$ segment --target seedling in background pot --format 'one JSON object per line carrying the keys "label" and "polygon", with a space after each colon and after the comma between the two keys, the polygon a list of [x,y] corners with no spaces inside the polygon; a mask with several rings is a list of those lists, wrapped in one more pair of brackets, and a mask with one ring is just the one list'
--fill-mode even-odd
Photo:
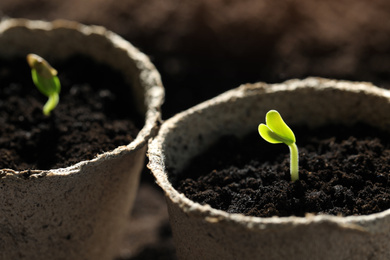
{"label": "seedling in background pot", "polygon": [[285,143],[289,147],[290,153],[290,169],[291,179],[293,182],[299,179],[298,166],[299,159],[298,156],[298,149],[295,143],[296,141],[294,133],[292,131],[283,120],[280,114],[275,110],[270,110],[266,115],[266,124],[261,123],[258,127],[259,133],[262,138],[270,143],[274,144],[281,143]]}
{"label": "seedling in background pot", "polygon": [[27,54],[27,61],[31,69],[32,78],[35,85],[41,93],[48,97],[48,101],[46,103],[43,108],[43,115],[49,116],[51,112],[57,105],[59,101],[59,95],[61,88],[60,82],[57,76],[57,71],[45,60],[41,57],[35,54]]}

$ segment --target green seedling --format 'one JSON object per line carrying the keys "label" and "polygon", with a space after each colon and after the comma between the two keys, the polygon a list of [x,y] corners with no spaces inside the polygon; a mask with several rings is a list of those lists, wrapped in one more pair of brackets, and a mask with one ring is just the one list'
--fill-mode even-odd
{"label": "green seedling", "polygon": [[41,57],[35,54],[27,54],[27,61],[30,67],[31,67],[31,71],[32,79],[35,85],[41,93],[48,97],[48,101],[46,103],[43,108],[43,115],[49,116],[51,112],[57,105],[59,101],[59,95],[61,88],[60,82],[57,76],[57,71],[45,60]]}
{"label": "green seedling", "polygon": [[281,143],[285,143],[289,147],[290,153],[290,169],[291,179],[293,182],[299,179],[299,175],[298,171],[299,167],[298,164],[299,160],[298,155],[298,149],[295,143],[296,141],[294,133],[292,131],[283,120],[280,114],[275,110],[270,110],[266,115],[266,124],[261,123],[258,128],[259,133],[262,138],[270,143],[274,144]]}

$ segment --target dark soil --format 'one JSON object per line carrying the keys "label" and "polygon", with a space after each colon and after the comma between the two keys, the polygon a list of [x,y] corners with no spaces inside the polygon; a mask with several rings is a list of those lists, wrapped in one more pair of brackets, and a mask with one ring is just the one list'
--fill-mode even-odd
{"label": "dark soil", "polygon": [[92,159],[97,155],[113,149],[121,145],[127,145],[134,139],[142,125],[142,120],[135,114],[129,91],[129,86],[125,84],[121,74],[107,67],[82,57],[74,57],[62,63],[51,63],[59,72],[59,76],[62,86],[59,104],[49,117],[42,114],[42,107],[48,99],[39,92],[32,82],[30,69],[25,59],[21,59],[10,61],[0,60],[0,125],[0,168],[10,168],[15,170],[38,169],[42,170],[69,166],[80,161]]}
{"label": "dark soil", "polygon": [[333,126],[326,128],[312,130],[300,128],[295,129],[300,159],[300,180],[291,183],[289,168],[289,159],[288,148],[284,145],[274,145],[267,143],[256,133],[252,134],[241,140],[232,136],[225,137],[193,161],[186,171],[184,171],[179,180],[173,180],[177,189],[185,194],[189,198],[202,204],[208,204],[214,208],[226,211],[230,213],[241,213],[245,215],[261,217],[282,216],[303,216],[307,213],[339,215],[364,215],[379,212],[390,208],[390,141],[387,134],[376,132],[368,126],[359,126],[351,128]]}

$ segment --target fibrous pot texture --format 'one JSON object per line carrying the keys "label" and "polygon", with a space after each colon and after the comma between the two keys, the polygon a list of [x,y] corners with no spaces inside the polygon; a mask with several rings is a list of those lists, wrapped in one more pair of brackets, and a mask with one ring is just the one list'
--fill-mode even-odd
{"label": "fibrous pot texture", "polygon": [[118,252],[118,243],[122,235],[122,228],[128,218],[138,186],[140,173],[144,165],[146,146],[149,138],[156,134],[160,118],[160,108],[164,98],[164,91],[159,74],[147,56],[119,36],[99,26],[87,26],[75,22],[63,21],[48,22],[19,19],[9,19],[0,22],[0,58],[9,59],[24,57],[29,53],[35,53],[52,61],[61,61],[76,55],[81,55],[109,66],[123,74],[132,94],[133,99],[127,102],[134,102],[145,123],[135,139],[130,143],[99,155],[88,161],[82,161],[66,168],[45,170],[17,171],[10,169],[0,169],[0,259],[113,259]]}
{"label": "fibrous pot texture", "polygon": [[344,217],[338,216],[308,214],[304,217],[277,217],[263,218],[232,214],[193,202],[177,191],[169,180],[180,174],[194,157],[201,153],[223,136],[232,134],[241,137],[252,131],[257,131],[258,124],[264,121],[265,114],[272,109],[278,110],[290,126],[306,126],[312,128],[333,124],[352,126],[358,123],[364,123],[384,131],[390,131],[390,92],[367,83],[330,80],[321,78],[309,78],[302,80],[291,80],[278,84],[268,84],[264,83],[248,84],[227,92],[176,115],[162,124],[158,135],[150,142],[148,150],[149,166],[166,195],[172,228],[179,259],[386,259],[390,258],[390,210],[369,215]]}

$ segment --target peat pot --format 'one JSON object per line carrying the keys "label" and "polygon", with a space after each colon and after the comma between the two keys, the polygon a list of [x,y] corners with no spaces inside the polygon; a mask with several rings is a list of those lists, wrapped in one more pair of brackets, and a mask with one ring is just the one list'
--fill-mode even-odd
{"label": "peat pot", "polygon": [[264,122],[265,114],[272,109],[278,110],[288,124],[292,126],[306,125],[310,127],[319,127],[330,123],[350,125],[360,122],[376,127],[381,130],[390,131],[390,92],[367,83],[340,81],[317,78],[309,78],[302,80],[290,80],[280,84],[272,84],[258,83],[245,85],[227,92],[176,115],[163,123],[157,136],[150,142],[148,150],[149,165],[160,187],[165,191],[173,234],[179,259],[326,259],[390,259],[390,210],[368,215],[357,216],[305,215],[305,217],[273,217],[265,218],[245,216],[241,214],[232,214],[196,203],[177,191],[171,184],[170,179],[183,170],[195,156],[201,153],[222,136],[232,134],[240,137],[257,130],[258,123]]}
{"label": "peat pot", "polygon": [[145,123],[135,139],[130,143],[96,156],[94,159],[80,162],[67,168],[31,171],[26,176],[25,171],[17,171],[10,169],[0,169],[0,259],[113,259],[118,252],[118,246],[136,194],[140,173],[143,167],[148,139],[156,133],[160,116],[160,107],[163,101],[164,93],[159,74],[146,56],[118,35],[99,26],[87,26],[75,22],[63,21],[48,22],[19,19],[8,19],[0,22],[0,57],[9,59],[15,57],[25,57],[29,53],[35,53],[43,57],[50,57],[50,61],[55,60],[64,60],[69,57],[80,54],[99,62],[110,66],[123,74],[133,95],[136,106]]}

